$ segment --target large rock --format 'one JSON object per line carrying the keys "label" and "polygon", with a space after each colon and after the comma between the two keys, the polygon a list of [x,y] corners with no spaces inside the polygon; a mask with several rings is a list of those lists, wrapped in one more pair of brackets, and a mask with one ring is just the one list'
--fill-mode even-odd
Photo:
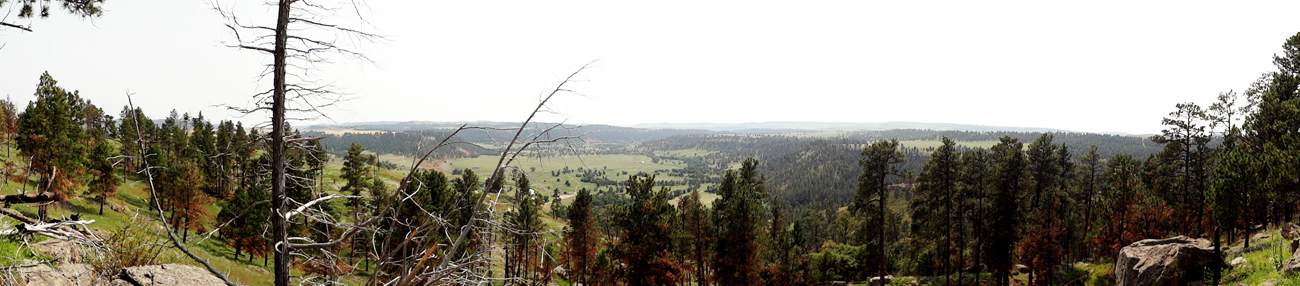
{"label": "large rock", "polygon": [[21,278],[24,283],[20,285],[34,286],[41,285],[41,286],[82,285],[99,285],[104,284],[100,278],[89,265],[83,264],[64,264],[55,269],[46,264],[36,264],[29,267],[21,267],[16,270],[17,276]]}
{"label": "large rock", "polygon": [[61,263],[78,263],[82,258],[82,253],[80,248],[74,243],[68,240],[56,239],[50,239],[34,244],[32,248],[33,252],[39,255],[45,255],[50,257]]}
{"label": "large rock", "polygon": [[1210,241],[1205,239],[1191,239],[1184,236],[1178,236],[1173,238],[1163,239],[1149,239],[1136,242],[1121,249],[1116,262],[1115,274],[1118,286],[1133,285],[1184,285],[1203,280],[1206,267],[1215,263],[1221,263],[1215,254]]}
{"label": "large rock", "polygon": [[1300,251],[1298,251],[1293,253],[1291,257],[1282,264],[1282,270],[1283,274],[1289,275],[1294,274],[1300,271]]}
{"label": "large rock", "polygon": [[872,277],[871,278],[869,284],[870,285],[876,285],[878,286],[892,284],[893,282],[893,276],[891,275],[887,275],[883,277],[884,278],[878,276]]}
{"label": "large rock", "polygon": [[161,265],[149,265],[130,267],[124,269],[121,275],[122,279],[134,285],[191,285],[195,286],[210,285],[226,285],[223,281],[213,275],[206,270],[199,267],[177,264],[165,264]]}

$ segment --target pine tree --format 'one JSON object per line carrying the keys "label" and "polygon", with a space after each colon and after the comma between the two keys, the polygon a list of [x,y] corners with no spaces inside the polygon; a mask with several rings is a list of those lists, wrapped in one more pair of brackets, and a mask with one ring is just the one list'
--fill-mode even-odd
{"label": "pine tree", "polygon": [[688,259],[694,267],[690,269],[693,273],[696,285],[708,285],[709,263],[714,253],[710,251],[710,246],[714,240],[715,228],[709,217],[709,210],[700,200],[699,190],[695,189],[680,201],[678,207],[679,218],[686,240],[683,246],[687,253]]}
{"label": "pine tree", "polygon": [[347,150],[347,153],[343,159],[343,165],[340,171],[340,176],[345,182],[344,186],[340,188],[339,192],[348,194],[356,198],[348,198],[347,206],[354,208],[354,211],[358,211],[361,206],[361,199],[362,193],[369,184],[363,181],[367,178],[366,161],[366,157],[362,154],[365,150],[362,146],[356,143],[352,143]]}
{"label": "pine tree", "polygon": [[116,195],[116,190],[119,184],[119,180],[115,177],[113,164],[109,159],[118,155],[106,139],[97,143],[89,156],[91,173],[93,177],[88,190],[89,193],[95,195],[95,199],[100,203],[99,214],[103,216],[103,207],[108,199]]}
{"label": "pine tree", "polygon": [[571,281],[585,285],[590,285],[588,280],[594,263],[598,240],[596,233],[595,218],[592,212],[592,197],[588,189],[584,188],[579,190],[567,212],[569,227],[565,237],[568,250],[567,256]]}
{"label": "pine tree", "polygon": [[1068,166],[1070,157],[1067,150],[1052,143],[1053,135],[1044,133],[1027,147],[1025,171],[1027,175],[1025,201],[1021,213],[1025,216],[1022,223],[1024,240],[1020,241],[1019,251],[1022,257],[1034,271],[1030,281],[1035,285],[1048,285],[1053,283],[1052,276],[1055,267],[1063,257],[1064,253],[1062,238],[1064,230],[1065,213],[1059,210],[1069,203],[1062,187],[1068,178],[1064,175],[1074,167]]}
{"label": "pine tree", "polygon": [[1016,139],[1004,136],[1000,139],[1000,143],[992,148],[992,157],[997,163],[992,179],[990,218],[992,223],[990,235],[987,242],[989,267],[993,270],[995,285],[1009,285],[1013,246],[1020,238],[1021,223],[1019,197],[1025,172],[1025,157],[1022,151],[1024,145]]}
{"label": "pine tree", "polygon": [[766,212],[762,203],[767,194],[764,184],[766,179],[757,172],[758,161],[752,158],[744,160],[739,171],[727,170],[718,189],[719,198],[713,202],[714,224],[718,229],[714,247],[715,256],[713,261],[715,277],[718,285],[755,285],[760,283],[758,254],[760,253],[759,239],[762,230],[760,224]]}
{"label": "pine tree", "polygon": [[169,206],[173,214],[168,218],[173,226],[184,229],[183,241],[187,241],[189,230],[200,231],[205,231],[207,225],[205,221],[210,215],[207,208],[214,201],[199,188],[202,178],[197,166],[192,162],[182,161],[162,172],[160,187],[165,190],[164,193],[171,194],[167,200]]}
{"label": "pine tree", "polygon": [[621,260],[626,266],[626,285],[674,285],[681,282],[681,267],[671,258],[675,227],[676,209],[668,203],[668,188],[654,190],[655,184],[654,175],[630,175],[627,184],[627,194],[631,197],[632,203],[619,211],[615,223],[622,230],[618,248],[623,249]]}
{"label": "pine tree", "polygon": [[945,276],[945,284],[950,283],[947,277],[955,269],[960,269],[960,266],[953,266],[953,236],[954,217],[959,214],[952,209],[959,204],[957,196],[957,186],[959,179],[959,155],[955,150],[955,142],[943,136],[941,146],[933,152],[924,165],[913,190],[914,195],[910,208],[913,213],[913,233],[917,234],[920,243],[935,247],[934,262],[938,264],[938,274]]}
{"label": "pine tree", "polygon": [[52,192],[61,200],[66,200],[65,191],[75,189],[77,176],[85,170],[86,158],[89,148],[86,144],[89,136],[83,132],[82,102],[78,92],[67,92],[47,73],[42,74],[35,94],[36,100],[29,103],[26,109],[19,117],[17,121],[19,135],[16,142],[23,155],[30,158],[32,171],[42,176],[44,191]]}
{"label": "pine tree", "polygon": [[505,268],[507,277],[523,279],[527,281],[535,280],[539,271],[540,262],[537,254],[541,252],[537,237],[542,228],[539,216],[538,200],[526,175],[522,172],[516,172],[515,177],[515,208],[506,214],[507,227],[504,234],[507,238]]}
{"label": "pine tree", "polygon": [[[989,184],[993,171],[993,167],[990,155],[987,149],[977,148],[964,152],[961,157],[961,173],[959,186],[964,208],[962,212],[963,219],[967,221],[965,233],[974,240],[970,242],[974,248],[970,254],[974,269],[982,269],[984,264],[985,247],[990,230],[986,219],[989,215]],[[964,250],[966,239],[962,239],[958,242]]]}
{"label": "pine tree", "polygon": [[[869,218],[875,217],[875,222],[863,223],[864,229],[860,235],[871,236],[866,229],[875,229],[876,239],[873,244],[877,245],[878,250],[876,255],[878,277],[884,277],[887,271],[885,234],[888,227],[886,220],[890,215],[887,209],[889,193],[888,183],[891,177],[904,177],[908,175],[897,166],[906,162],[904,155],[899,149],[898,141],[896,140],[880,141],[863,149],[862,154],[864,158],[859,161],[862,171],[858,180],[858,189],[852,207]],[[864,265],[870,261],[858,261]]]}

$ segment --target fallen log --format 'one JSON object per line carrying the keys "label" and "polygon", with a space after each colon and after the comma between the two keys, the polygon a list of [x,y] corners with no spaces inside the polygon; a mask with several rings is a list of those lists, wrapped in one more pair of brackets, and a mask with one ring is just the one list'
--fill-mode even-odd
{"label": "fallen log", "polygon": [[52,192],[41,192],[41,193],[14,195],[0,195],[0,203],[9,204],[19,204],[40,203],[56,201],[61,201],[62,197],[56,193]]}

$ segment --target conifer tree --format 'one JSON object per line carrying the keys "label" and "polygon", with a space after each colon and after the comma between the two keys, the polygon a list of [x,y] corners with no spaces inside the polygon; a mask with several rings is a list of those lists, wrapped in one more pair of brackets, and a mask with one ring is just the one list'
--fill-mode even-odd
{"label": "conifer tree", "polygon": [[89,156],[91,171],[93,177],[88,190],[89,193],[95,195],[95,200],[100,203],[99,215],[103,215],[103,207],[107,200],[115,195],[119,182],[114,173],[114,166],[109,158],[117,156],[116,152],[106,140],[102,140],[97,143]]}
{"label": "conifer tree", "polygon": [[760,267],[758,257],[760,250],[759,240],[762,230],[760,224],[766,212],[762,203],[767,194],[764,184],[766,180],[757,170],[758,161],[749,157],[743,162],[740,171],[727,170],[718,189],[719,198],[713,202],[714,223],[717,228],[717,237],[714,242],[714,253],[713,272],[718,285],[755,285],[761,283],[758,273]]}
{"label": "conifer tree", "polygon": [[[886,220],[890,215],[887,209],[889,193],[888,179],[908,176],[898,165],[906,162],[904,155],[899,149],[898,141],[894,139],[874,143],[862,151],[863,158],[859,161],[862,171],[858,180],[858,189],[852,207],[860,213],[866,214],[869,219],[874,217],[875,222],[864,223],[862,235],[870,236],[873,232],[876,236],[875,243],[878,249],[876,259],[878,277],[886,276],[886,245],[885,234],[888,227]],[[868,228],[876,231],[867,232]],[[858,261],[864,264],[869,261]]]}
{"label": "conifer tree", "polygon": [[592,196],[586,188],[582,188],[578,192],[567,212],[567,219],[570,225],[565,237],[567,246],[567,256],[571,281],[588,285],[596,254],[598,238],[596,234],[595,218],[592,212]]}
{"label": "conifer tree", "polygon": [[537,255],[541,251],[537,235],[541,230],[541,222],[539,216],[538,200],[526,175],[522,172],[516,172],[515,177],[515,207],[506,216],[507,224],[511,227],[503,234],[507,237],[505,267],[507,277],[518,278],[527,281],[534,281],[541,265]]}
{"label": "conifer tree", "polygon": [[343,165],[340,171],[340,177],[346,182],[342,188],[338,191],[351,195],[357,198],[349,198],[347,205],[357,211],[361,204],[361,199],[362,193],[369,184],[363,180],[367,178],[366,161],[366,157],[362,154],[365,150],[362,146],[356,143],[352,143],[347,150],[347,153],[343,159]]}
{"label": "conifer tree", "polygon": [[676,209],[668,203],[668,189],[664,188],[656,191],[654,175],[630,175],[627,184],[627,194],[631,197],[632,203],[619,211],[616,223],[622,230],[618,248],[623,249],[621,261],[625,264],[627,285],[674,285],[681,282],[681,269],[671,257],[675,230]]}
{"label": "conifer tree", "polygon": [[914,196],[911,202],[913,233],[917,235],[920,242],[936,250],[932,254],[938,267],[938,274],[945,276],[945,283],[950,283],[946,276],[961,266],[952,266],[953,238],[954,217],[959,214],[953,210],[957,204],[957,186],[959,179],[959,155],[955,150],[955,142],[943,136],[941,146],[932,153],[929,160],[925,162],[917,179],[917,184],[913,191]]}
{"label": "conifer tree", "polygon": [[992,223],[990,235],[987,242],[989,267],[993,270],[995,285],[1003,286],[1010,284],[1010,271],[1012,264],[1012,254],[1013,246],[1020,238],[1021,223],[1022,219],[1019,212],[1020,193],[1025,172],[1025,157],[1022,151],[1023,145],[1017,139],[1005,136],[1000,139],[1000,143],[992,148],[992,156],[997,164],[992,179],[990,219]]}
{"label": "conifer tree", "polygon": [[89,150],[87,134],[83,130],[84,119],[82,116],[83,104],[78,92],[69,92],[58,86],[58,82],[51,77],[48,72],[41,75],[35,94],[36,100],[29,103],[26,109],[19,117],[17,121],[19,135],[16,142],[23,155],[30,158],[32,170],[42,177],[44,191],[52,192],[62,200],[66,200],[65,191],[75,188],[77,176],[84,171],[86,166],[86,155]]}
{"label": "conifer tree", "polygon": [[686,255],[693,266],[690,270],[694,276],[696,285],[708,285],[709,267],[709,262],[714,254],[710,249],[715,233],[713,222],[709,217],[709,210],[700,200],[699,190],[695,189],[679,202],[678,209],[680,216],[680,221],[686,240],[682,248],[688,252]]}

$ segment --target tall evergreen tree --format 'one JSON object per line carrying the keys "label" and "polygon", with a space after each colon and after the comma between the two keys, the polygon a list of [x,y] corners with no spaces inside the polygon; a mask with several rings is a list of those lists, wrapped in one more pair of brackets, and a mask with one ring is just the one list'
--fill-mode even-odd
{"label": "tall evergreen tree", "polygon": [[960,225],[959,221],[955,222],[954,219],[958,214],[954,209],[958,204],[957,186],[960,178],[959,159],[960,154],[955,151],[956,143],[947,137],[943,137],[941,146],[935,150],[923,166],[914,189],[911,204],[913,233],[918,235],[918,242],[934,249],[933,255],[937,264],[938,274],[945,276],[945,284],[951,283],[946,276],[961,267],[952,265],[954,252],[953,243],[953,225]]}
{"label": "tall evergreen tree", "polygon": [[108,199],[116,195],[116,190],[119,184],[119,180],[114,173],[114,165],[109,158],[117,156],[116,152],[106,140],[97,143],[89,156],[90,168],[93,177],[88,190],[89,193],[95,195],[95,200],[100,203],[99,214],[103,216],[103,207]]}
{"label": "tall evergreen tree", "polygon": [[541,224],[539,213],[538,199],[526,175],[522,172],[516,172],[515,177],[515,207],[506,215],[507,225],[505,236],[507,237],[505,269],[507,277],[518,278],[527,281],[534,281],[539,270],[540,262],[537,254],[541,251],[537,233],[541,231]]}
{"label": "tall evergreen tree", "polygon": [[760,267],[758,257],[760,250],[759,240],[762,231],[761,224],[766,212],[762,203],[767,194],[764,184],[766,180],[757,170],[758,161],[752,158],[744,160],[739,171],[727,170],[718,189],[719,198],[713,202],[714,224],[717,228],[717,236],[714,242],[714,267],[715,279],[718,285],[755,285],[761,283],[758,272]]}
{"label": "tall evergreen tree", "polygon": [[1180,220],[1193,223],[1184,224],[1181,233],[1196,236],[1203,236],[1206,210],[1204,202],[1205,191],[1208,187],[1210,148],[1207,146],[1211,138],[1210,134],[1200,122],[1205,116],[1205,109],[1191,102],[1176,104],[1177,109],[1162,120],[1167,129],[1162,130],[1162,135],[1152,137],[1153,142],[1165,144],[1164,164],[1170,164],[1173,175],[1172,181],[1175,185],[1177,215]]}
{"label": "tall evergreen tree", "polygon": [[1054,136],[1050,134],[1043,134],[1027,147],[1025,171],[1027,175],[1025,200],[1026,204],[1022,206],[1024,239],[1020,243],[1020,253],[1034,271],[1031,282],[1035,285],[1049,285],[1054,283],[1052,275],[1057,265],[1064,255],[1065,222],[1068,218],[1066,212],[1060,211],[1064,206],[1069,205],[1068,196],[1063,188],[1069,179],[1067,174],[1073,169],[1068,149],[1052,144]]}
{"label": "tall evergreen tree", "polygon": [[[987,221],[989,200],[989,183],[994,169],[988,149],[976,148],[961,154],[961,173],[959,187],[963,203],[962,215],[966,221],[966,230],[961,233],[963,238],[973,238],[970,242],[972,248],[970,254],[974,269],[982,269],[984,264],[985,243],[990,232]],[[961,249],[966,248],[967,239],[958,240]]]}
{"label": "tall evergreen tree", "polygon": [[362,193],[369,184],[365,181],[368,173],[366,169],[366,157],[362,154],[365,150],[362,146],[356,143],[352,143],[347,150],[347,154],[343,157],[343,165],[340,171],[340,177],[345,181],[344,185],[339,191],[355,197],[348,200],[348,206],[354,208],[354,211],[361,206],[361,199]]}
{"label": "tall evergreen tree", "polygon": [[592,212],[592,195],[586,188],[581,188],[578,192],[567,211],[569,227],[565,237],[567,245],[567,256],[571,281],[585,285],[590,284],[588,280],[591,274],[599,239],[596,232],[595,219]]}
{"label": "tall evergreen tree", "polygon": [[675,227],[676,209],[667,201],[668,189],[654,190],[655,184],[654,175],[629,176],[627,183],[627,194],[631,197],[632,203],[620,211],[616,223],[622,230],[622,236],[619,244],[623,251],[622,261],[626,268],[627,285],[674,285],[681,282],[681,267],[675,263],[671,256],[673,238],[676,231]]}
{"label": "tall evergreen tree", "polygon": [[699,190],[695,189],[681,200],[678,205],[678,211],[683,232],[686,237],[686,241],[682,247],[688,252],[688,259],[693,265],[692,270],[696,285],[704,286],[709,284],[707,278],[710,274],[708,262],[714,254],[710,250],[710,246],[714,239],[715,228],[709,216],[709,210],[700,200],[701,196]]}
{"label": "tall evergreen tree", "polygon": [[1016,139],[1009,137],[1002,137],[999,143],[992,148],[992,157],[997,163],[993,176],[990,213],[992,224],[992,228],[987,245],[990,267],[993,271],[995,284],[1001,286],[1009,284],[1013,245],[1019,240],[1022,220],[1020,214],[1019,197],[1025,172],[1026,162],[1023,151],[1023,144]]}
{"label": "tall evergreen tree", "polygon": [[41,75],[35,94],[36,100],[29,103],[26,109],[19,117],[17,121],[19,135],[16,142],[23,155],[30,158],[32,171],[40,175],[44,183],[42,191],[54,192],[61,200],[66,200],[65,192],[75,188],[77,176],[85,170],[86,156],[89,150],[87,143],[88,135],[83,131],[82,102],[78,92],[66,92],[47,72]]}
{"label": "tall evergreen tree", "polygon": [[[878,276],[882,277],[886,275],[886,246],[885,233],[888,228],[886,221],[890,216],[887,207],[890,193],[888,184],[890,177],[905,177],[905,172],[897,166],[907,161],[899,148],[897,139],[885,141],[879,141],[863,149],[862,154],[863,158],[858,161],[863,170],[858,179],[858,189],[852,207],[858,212],[864,214],[868,219],[875,218],[873,222],[863,223],[864,228],[860,235],[871,236],[867,229],[873,229],[876,236],[874,243],[878,249],[876,259]],[[864,264],[868,261],[858,261]],[[874,223],[874,227],[867,226]]]}

